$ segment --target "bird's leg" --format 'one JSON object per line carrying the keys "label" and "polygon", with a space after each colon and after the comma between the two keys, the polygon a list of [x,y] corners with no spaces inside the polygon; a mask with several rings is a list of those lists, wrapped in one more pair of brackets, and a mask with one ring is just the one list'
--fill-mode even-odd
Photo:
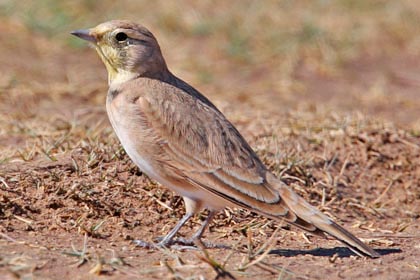
{"label": "bird's leg", "polygon": [[178,238],[176,241],[176,243],[181,244],[185,246],[192,246],[196,245],[195,242],[197,241],[201,242],[201,238],[204,232],[207,228],[211,221],[214,217],[215,216],[215,212],[214,211],[210,211],[209,214],[205,220],[201,225],[199,229],[191,236],[192,237],[187,239],[185,238]]}
{"label": "bird's leg", "polygon": [[214,217],[216,213],[215,211],[210,211],[207,218],[205,220],[201,225],[199,229],[195,232],[191,239],[194,241],[195,240],[200,240],[204,232],[207,228],[210,223]]}
{"label": "bird's leg", "polygon": [[187,239],[183,238],[176,239],[176,243],[186,246],[197,246],[197,242],[198,242],[203,246],[206,248],[229,248],[229,246],[222,245],[220,244],[216,244],[209,242],[205,242],[201,241],[201,238],[204,232],[214,217],[216,213],[215,211],[210,211],[207,218],[205,220],[201,225],[199,229],[193,234],[191,238]]}
{"label": "bird's leg", "polygon": [[187,212],[181,219],[173,229],[157,244],[163,247],[166,247],[166,245],[171,245],[172,242],[173,244],[173,239],[176,234],[180,229],[193,215],[193,213],[189,213]]}
{"label": "bird's leg", "polygon": [[229,246],[218,244],[214,244],[210,242],[202,242],[201,238],[204,232],[214,217],[216,213],[215,211],[210,211],[208,216],[197,231],[193,234],[191,238],[173,238],[180,229],[193,215],[192,213],[186,213],[173,229],[163,238],[156,244],[151,243],[140,240],[133,241],[139,246],[146,248],[166,247],[170,247],[173,245],[179,245],[177,249],[197,249],[197,242],[206,248],[230,248]]}
{"label": "bird's leg", "polygon": [[180,229],[193,215],[193,213],[191,213],[187,212],[176,225],[159,243],[155,244],[147,242],[140,240],[134,240],[134,243],[139,246],[147,248],[163,247],[167,247],[168,245],[172,245],[174,242],[173,238]]}

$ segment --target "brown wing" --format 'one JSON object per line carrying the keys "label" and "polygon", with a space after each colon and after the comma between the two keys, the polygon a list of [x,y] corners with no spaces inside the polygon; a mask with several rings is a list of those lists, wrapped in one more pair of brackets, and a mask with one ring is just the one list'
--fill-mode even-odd
{"label": "brown wing", "polygon": [[243,207],[249,208],[256,203],[260,203],[262,207],[267,204],[278,205],[272,209],[279,215],[287,213],[287,209],[278,206],[282,201],[278,192],[269,186],[266,180],[267,170],[255,153],[231,123],[218,110],[199,99],[186,93],[182,90],[174,86],[153,80],[148,80],[148,85],[129,86],[137,89],[141,87],[148,89],[136,101],[139,107],[139,113],[153,132],[161,149],[160,158],[161,164],[172,166],[172,170],[177,169],[184,178],[188,178],[196,184],[210,191],[219,193],[227,199]]}

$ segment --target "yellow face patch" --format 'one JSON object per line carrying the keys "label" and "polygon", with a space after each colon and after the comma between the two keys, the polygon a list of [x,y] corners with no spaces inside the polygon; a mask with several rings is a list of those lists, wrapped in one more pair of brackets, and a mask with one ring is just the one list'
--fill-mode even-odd
{"label": "yellow face patch", "polygon": [[108,72],[108,78],[110,82],[112,80],[117,76],[118,72],[118,68],[117,68],[119,64],[118,59],[118,50],[115,49],[106,43],[98,43],[96,46],[96,50],[99,55],[101,59],[105,65]]}
{"label": "yellow face patch", "polygon": [[114,48],[105,42],[106,43],[96,43],[96,50],[106,67],[108,74],[108,82],[110,86],[113,83],[121,83],[129,80],[137,76],[136,72],[127,71],[121,67],[122,63],[120,60],[120,56],[118,55],[119,49]]}

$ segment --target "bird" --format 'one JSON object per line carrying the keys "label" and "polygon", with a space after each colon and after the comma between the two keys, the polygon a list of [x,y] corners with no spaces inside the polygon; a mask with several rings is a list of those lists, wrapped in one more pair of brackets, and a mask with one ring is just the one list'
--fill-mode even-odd
{"label": "bird", "polygon": [[182,197],[185,205],[185,213],[172,230],[155,245],[167,247],[172,245],[179,230],[194,215],[205,209],[210,212],[197,231],[191,237],[191,241],[201,240],[203,234],[217,212],[227,207],[246,209],[276,221],[285,221],[297,227],[317,235],[331,235],[346,245],[357,255],[376,258],[381,255],[294,192],[292,188],[275,176],[262,162],[256,153],[236,128],[210,100],[189,84],[176,76],[169,70],[157,40],[153,34],[144,26],[128,20],[112,20],[100,24],[93,28],[75,30],[70,33],[89,42],[95,49],[107,69],[109,89],[106,98],[106,109],[111,124],[118,138],[130,159],[149,177],[170,189]]}

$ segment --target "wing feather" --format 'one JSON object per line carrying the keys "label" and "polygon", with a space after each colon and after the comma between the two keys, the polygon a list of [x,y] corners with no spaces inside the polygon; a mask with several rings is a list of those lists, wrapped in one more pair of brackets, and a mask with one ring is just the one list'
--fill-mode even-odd
{"label": "wing feather", "polygon": [[[268,188],[264,183],[267,170],[256,154],[233,126],[219,111],[194,98],[175,87],[172,89],[179,92],[170,94],[160,91],[154,91],[153,96],[145,94],[136,101],[140,107],[139,110],[160,139],[162,154],[166,161],[172,162],[173,166],[179,166],[190,173],[203,172],[212,172],[228,185],[239,190],[244,189],[251,196],[261,199],[266,202],[278,199],[278,193]],[[240,184],[246,184],[247,187],[243,188]],[[159,93],[166,96],[158,97]]]}

